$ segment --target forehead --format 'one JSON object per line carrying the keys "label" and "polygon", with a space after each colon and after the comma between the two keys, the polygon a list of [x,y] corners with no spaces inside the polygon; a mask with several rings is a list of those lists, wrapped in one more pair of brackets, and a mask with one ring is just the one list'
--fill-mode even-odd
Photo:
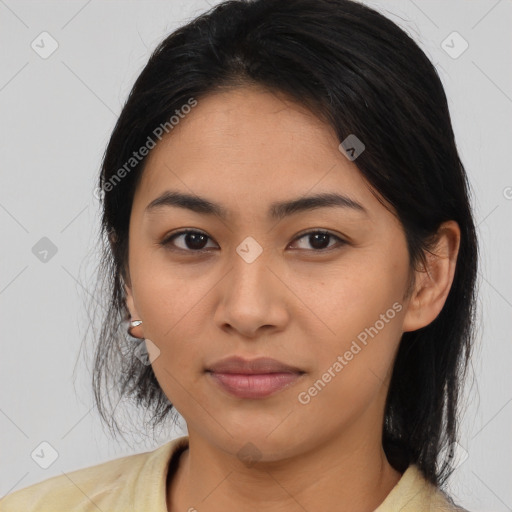
{"label": "forehead", "polygon": [[280,199],[303,196],[308,193],[336,192],[343,193],[358,202],[373,203],[376,208],[382,207],[370,192],[358,168],[338,150],[339,142],[331,126],[319,119],[311,111],[282,94],[255,87],[246,87],[209,95],[199,99],[197,105],[187,114],[182,116],[178,124],[149,153],[137,195],[144,198],[146,204],[167,189],[179,190],[205,197],[214,197],[219,203],[251,206],[263,210],[263,205]]}
{"label": "forehead", "polygon": [[322,121],[304,106],[296,102],[279,92],[273,92],[254,85],[215,93],[199,99],[197,105],[187,114],[182,116],[178,123],[155,149],[154,154],[180,150],[180,154],[186,153],[188,157],[195,155],[199,157],[211,149],[217,153],[219,157],[228,159],[239,158],[253,164],[264,158],[307,156],[318,158],[321,152],[331,153],[338,145],[336,136],[330,126]]}

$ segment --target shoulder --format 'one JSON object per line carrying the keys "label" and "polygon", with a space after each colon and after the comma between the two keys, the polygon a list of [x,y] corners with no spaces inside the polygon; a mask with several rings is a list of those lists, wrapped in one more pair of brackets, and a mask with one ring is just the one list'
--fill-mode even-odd
{"label": "shoulder", "polygon": [[437,512],[469,512],[468,510],[456,504],[450,496],[439,489],[435,489],[432,494],[432,498],[430,504],[430,510]]}
{"label": "shoulder", "polygon": [[17,491],[12,492],[0,500],[0,512],[71,512],[83,512],[95,510],[131,510],[134,492],[140,488],[142,493],[147,492],[156,499],[160,483],[166,479],[156,477],[167,470],[168,461],[182,438],[169,442],[152,451],[127,456],[70,472],[65,472]]}
{"label": "shoulder", "polygon": [[470,512],[465,509],[456,505],[452,499],[442,490],[428,482],[417,465],[410,465],[403,474],[402,477],[384,501],[374,512],[394,512],[399,509],[402,512]]}
{"label": "shoulder", "polygon": [[120,458],[100,464],[55,476],[9,494],[0,501],[0,512],[36,511],[53,512],[68,510],[86,510],[85,504],[93,505],[107,493],[116,498],[126,484],[127,478],[132,472],[137,472],[148,454],[138,454]]}

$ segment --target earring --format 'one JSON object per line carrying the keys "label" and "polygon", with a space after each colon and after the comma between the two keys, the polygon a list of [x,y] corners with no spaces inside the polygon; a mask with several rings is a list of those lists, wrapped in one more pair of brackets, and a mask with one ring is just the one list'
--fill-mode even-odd
{"label": "earring", "polygon": [[142,321],[140,320],[135,320],[130,322],[130,325],[127,330],[128,334],[132,337],[139,339],[145,339],[143,338],[138,338],[138,337],[133,335],[131,331],[131,329],[138,326],[142,324]]}

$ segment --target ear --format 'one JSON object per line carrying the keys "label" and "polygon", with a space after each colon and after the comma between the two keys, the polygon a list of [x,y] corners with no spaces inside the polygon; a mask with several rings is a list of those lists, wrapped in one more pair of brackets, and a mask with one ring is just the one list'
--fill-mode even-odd
{"label": "ear", "polygon": [[456,221],[451,220],[442,223],[438,230],[438,237],[436,245],[432,252],[426,252],[426,265],[421,269],[415,272],[415,283],[404,318],[403,332],[414,331],[430,324],[440,313],[444,305],[452,284],[455,272],[457,257],[460,245],[460,229]]}
{"label": "ear", "polygon": [[[130,315],[130,321],[137,320],[142,320],[136,309],[135,304],[132,287],[131,284],[127,284],[125,281],[124,288],[126,296],[126,305],[129,311]],[[136,327],[131,328],[131,331],[135,337],[144,338],[143,331],[143,324]]]}

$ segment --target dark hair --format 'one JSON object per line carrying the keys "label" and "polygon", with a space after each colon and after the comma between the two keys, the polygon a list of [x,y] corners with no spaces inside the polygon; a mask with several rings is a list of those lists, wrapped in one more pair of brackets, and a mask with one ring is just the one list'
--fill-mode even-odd
{"label": "dark hair", "polygon": [[454,220],[460,225],[461,239],[454,280],[442,312],[428,326],[402,335],[394,366],[385,409],[382,443],[390,463],[402,473],[410,463],[416,463],[429,481],[439,486],[452,471],[447,457],[440,461],[442,449],[456,441],[458,434],[458,405],[472,347],[476,300],[477,242],[469,199],[469,184],[456,147],[446,97],[436,69],[416,43],[395,23],[367,6],[348,0],[232,0],[221,3],[172,33],[156,48],[133,87],[113,131],[104,156],[99,183],[104,192],[100,241],[103,245],[99,282],[108,289],[109,297],[96,350],[93,383],[96,403],[103,420],[119,431],[119,427],[100,396],[104,385],[113,377],[112,390],[150,411],[153,427],[177,413],[159,385],[151,367],[133,356],[133,340],[127,339],[125,322],[129,318],[123,286],[127,261],[129,221],[134,192],[140,180],[146,158],[126,166],[136,151],[154,141],[158,126],[170,132],[169,120],[182,106],[214,92],[251,84],[284,94],[303,105],[335,129],[340,142],[353,133],[366,145],[355,163],[377,199],[388,201],[403,226],[410,257],[410,269],[421,269],[427,252],[432,250],[437,230],[443,221]]}

